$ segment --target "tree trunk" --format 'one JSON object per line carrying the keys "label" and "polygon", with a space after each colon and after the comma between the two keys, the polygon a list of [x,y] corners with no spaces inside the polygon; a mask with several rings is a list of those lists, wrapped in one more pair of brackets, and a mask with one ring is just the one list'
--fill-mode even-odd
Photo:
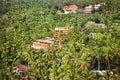
{"label": "tree trunk", "polygon": [[108,68],[110,71],[110,62],[108,58]]}
{"label": "tree trunk", "polygon": [[100,70],[100,59],[98,59],[98,70]]}

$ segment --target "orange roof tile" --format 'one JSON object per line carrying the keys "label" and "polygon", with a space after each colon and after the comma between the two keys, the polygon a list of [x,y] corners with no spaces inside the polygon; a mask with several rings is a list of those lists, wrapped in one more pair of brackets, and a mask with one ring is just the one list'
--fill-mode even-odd
{"label": "orange roof tile", "polygon": [[26,71],[27,70],[27,66],[20,64],[21,65],[17,65],[17,68],[22,71]]}
{"label": "orange roof tile", "polygon": [[69,10],[77,10],[78,8],[79,7],[75,5],[72,5],[68,6],[64,6],[64,9]]}

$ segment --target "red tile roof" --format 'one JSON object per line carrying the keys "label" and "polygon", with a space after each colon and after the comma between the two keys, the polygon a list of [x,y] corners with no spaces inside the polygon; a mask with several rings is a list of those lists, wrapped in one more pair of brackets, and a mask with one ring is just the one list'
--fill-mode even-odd
{"label": "red tile roof", "polygon": [[27,66],[21,64],[16,66],[18,67],[17,68],[21,71],[26,71],[27,70]]}
{"label": "red tile roof", "polygon": [[64,9],[69,10],[77,10],[78,8],[79,7],[75,5],[72,5],[68,6],[64,6]]}

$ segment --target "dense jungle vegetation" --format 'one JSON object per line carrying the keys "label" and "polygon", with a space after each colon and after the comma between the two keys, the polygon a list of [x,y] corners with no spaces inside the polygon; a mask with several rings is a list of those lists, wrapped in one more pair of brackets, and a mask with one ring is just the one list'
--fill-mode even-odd
{"label": "dense jungle vegetation", "polygon": [[[15,80],[20,79],[19,74],[13,72],[13,67],[19,64],[23,64],[29,67],[24,78],[27,79],[32,80],[120,80],[120,4],[120,0],[32,0],[1,0],[0,3],[0,59],[0,80]],[[30,47],[33,42],[38,39],[48,36],[52,37],[54,32],[54,27],[61,27],[69,25],[74,26],[74,30],[67,35],[61,36],[58,40],[62,43],[58,45],[54,45],[45,50],[41,49],[36,51]],[[100,11],[94,12],[90,14],[79,13],[65,14],[60,15],[56,14],[57,10],[62,10],[63,6],[72,4],[76,4],[80,8],[78,9],[83,9],[86,5],[90,4],[94,4],[103,1],[107,4],[101,7]],[[108,75],[102,76],[95,74],[90,71],[94,69],[97,70],[104,70],[113,71],[113,76]],[[107,26],[103,28],[93,25],[87,24],[88,21],[91,21],[103,23]],[[91,33],[96,33],[95,37],[92,36]],[[110,11],[110,14],[105,14],[106,11]]]}

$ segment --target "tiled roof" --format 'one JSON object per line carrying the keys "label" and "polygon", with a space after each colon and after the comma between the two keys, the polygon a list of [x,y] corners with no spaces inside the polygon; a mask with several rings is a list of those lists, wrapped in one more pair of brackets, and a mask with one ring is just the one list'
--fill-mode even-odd
{"label": "tiled roof", "polygon": [[77,10],[78,8],[79,7],[75,5],[72,5],[68,6],[64,6],[64,9],[69,10]]}
{"label": "tiled roof", "polygon": [[27,70],[27,66],[20,64],[21,65],[17,65],[17,68],[22,71],[26,71]]}
{"label": "tiled roof", "polygon": [[27,70],[27,66],[20,64],[14,67],[13,68],[13,72],[20,72],[18,73],[25,72]]}

